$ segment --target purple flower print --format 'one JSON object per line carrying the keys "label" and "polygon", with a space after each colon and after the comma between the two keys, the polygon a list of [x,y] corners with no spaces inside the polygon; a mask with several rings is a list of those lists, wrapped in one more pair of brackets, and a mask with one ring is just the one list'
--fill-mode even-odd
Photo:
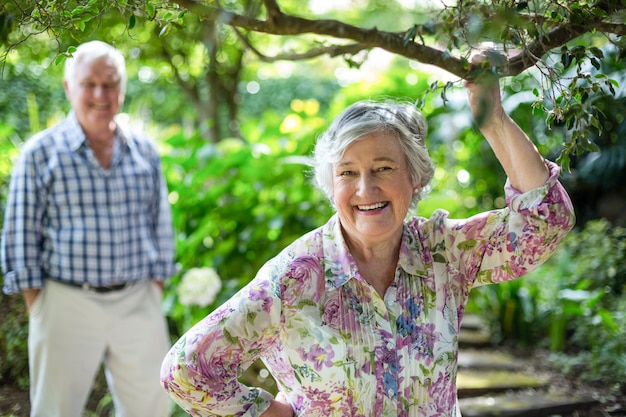
{"label": "purple flower print", "polygon": [[302,348],[298,349],[302,360],[312,362],[314,369],[318,372],[322,370],[322,366],[329,367],[333,366],[334,353],[331,345],[326,348],[322,348],[319,344],[314,344],[311,348],[311,350],[307,352]]}
{"label": "purple flower print", "polygon": [[263,301],[262,305],[265,312],[269,314],[273,301],[268,292],[267,287],[269,286],[269,282],[261,282],[259,285],[253,286],[249,289],[249,297],[248,297],[250,301]]}

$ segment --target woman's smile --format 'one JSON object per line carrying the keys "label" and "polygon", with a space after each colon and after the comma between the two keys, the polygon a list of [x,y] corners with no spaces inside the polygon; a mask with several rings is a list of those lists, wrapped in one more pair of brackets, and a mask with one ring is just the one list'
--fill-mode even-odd
{"label": "woman's smile", "polygon": [[380,203],[376,203],[365,205],[360,205],[356,206],[358,210],[365,212],[370,212],[375,211],[377,212],[384,208],[388,206],[389,202],[378,202]]}

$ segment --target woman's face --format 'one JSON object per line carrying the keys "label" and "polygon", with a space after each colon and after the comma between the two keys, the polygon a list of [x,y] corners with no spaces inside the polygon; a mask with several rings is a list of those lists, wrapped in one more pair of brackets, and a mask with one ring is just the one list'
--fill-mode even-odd
{"label": "woman's face", "polygon": [[342,158],[333,165],[334,176],[333,199],[348,241],[368,247],[395,239],[400,239],[403,222],[410,206],[415,186],[411,180],[405,155],[396,136],[389,132],[374,132],[351,144],[346,150]]}

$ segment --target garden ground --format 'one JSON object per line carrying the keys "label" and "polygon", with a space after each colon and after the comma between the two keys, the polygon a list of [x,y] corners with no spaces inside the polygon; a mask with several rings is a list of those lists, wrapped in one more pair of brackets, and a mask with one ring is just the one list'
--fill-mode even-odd
{"label": "garden ground", "polygon": [[[517,371],[523,374],[535,377],[548,382],[540,387],[532,387],[524,390],[524,395],[528,397],[531,403],[534,397],[546,393],[557,393],[564,398],[582,398],[593,399],[594,404],[581,409],[561,414],[557,412],[548,413],[535,411],[524,414],[500,414],[504,416],[511,415],[541,416],[584,417],[626,417],[626,392],[619,395],[611,394],[611,387],[594,386],[564,375],[549,364],[547,352],[535,352],[529,355],[528,351],[521,351],[516,349],[497,347],[490,347],[487,353],[492,352],[494,356],[515,358]],[[0,390],[0,417],[29,417],[28,392],[8,386],[2,386]],[[96,383],[97,388],[88,405],[89,410],[96,410],[99,400],[105,392],[107,388]],[[93,412],[92,416],[98,415]],[[488,413],[484,416],[492,415]]]}

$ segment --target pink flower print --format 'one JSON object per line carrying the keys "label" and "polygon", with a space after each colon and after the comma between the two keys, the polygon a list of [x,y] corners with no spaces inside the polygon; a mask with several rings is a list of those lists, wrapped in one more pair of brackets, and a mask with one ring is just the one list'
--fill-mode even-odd
{"label": "pink flower print", "polygon": [[346,401],[341,401],[339,410],[342,416],[361,417],[365,417],[365,414],[359,413],[357,405],[357,401],[354,397],[353,391],[347,391],[346,394]]}
{"label": "pink flower print", "polygon": [[[204,326],[212,326],[218,324],[231,314],[233,310],[231,307],[230,303],[226,303],[216,309],[211,315],[207,316],[204,322]],[[204,336],[203,334],[198,336]]]}
{"label": "pink flower print", "polygon": [[509,232],[509,238],[507,241],[507,250],[510,252],[516,252],[518,243],[517,236],[514,232]]}
{"label": "pink flower print", "polygon": [[310,404],[307,411],[307,415],[313,415],[326,416],[331,414],[333,410],[333,401],[331,398],[331,391],[321,390],[318,388],[305,388],[304,389],[306,397],[310,398],[309,404]]}
{"label": "pink flower print", "polygon": [[288,276],[293,279],[299,281],[304,281],[309,280],[313,273],[322,273],[322,267],[318,259],[312,256],[302,256],[295,259],[291,262],[291,267],[288,273]]}
{"label": "pink flower print", "polygon": [[440,372],[436,380],[432,382],[428,389],[429,389],[430,398],[434,400],[434,405],[438,411],[451,410],[453,409],[457,399],[456,387],[455,383],[450,381],[456,379],[456,372],[452,374],[448,372]]}
{"label": "pink flower print", "polygon": [[[316,278],[323,275],[323,269],[318,259],[312,256],[303,256],[294,259],[291,263],[286,275],[286,279],[281,283],[281,297],[284,303],[289,306],[293,306],[307,288],[319,281],[324,286],[324,280]],[[312,298],[314,302],[319,302],[319,295],[324,291],[314,291]]]}
{"label": "pink flower print", "polygon": [[238,358],[234,357],[232,349],[224,346],[215,350],[209,356],[203,353],[213,347],[213,342],[219,343],[219,337],[216,335],[207,340],[198,348],[197,363],[197,372],[205,377],[198,381],[199,389],[206,392],[219,393],[230,393],[214,397],[220,400],[227,400],[232,394],[236,392],[238,383],[237,378],[237,369]]}
{"label": "pink flower print", "polygon": [[[460,222],[456,227],[457,230],[462,230],[465,236],[466,241],[475,240],[481,239],[482,233],[485,229],[488,222],[491,221],[490,218],[499,213],[495,211],[489,211],[473,217],[463,222]],[[460,245],[464,242],[459,242]]]}
{"label": "pink flower print", "polygon": [[336,330],[339,330],[341,319],[342,310],[341,307],[341,303],[338,291],[333,291],[333,294],[329,297],[327,299],[324,306],[323,319],[323,323]]}

